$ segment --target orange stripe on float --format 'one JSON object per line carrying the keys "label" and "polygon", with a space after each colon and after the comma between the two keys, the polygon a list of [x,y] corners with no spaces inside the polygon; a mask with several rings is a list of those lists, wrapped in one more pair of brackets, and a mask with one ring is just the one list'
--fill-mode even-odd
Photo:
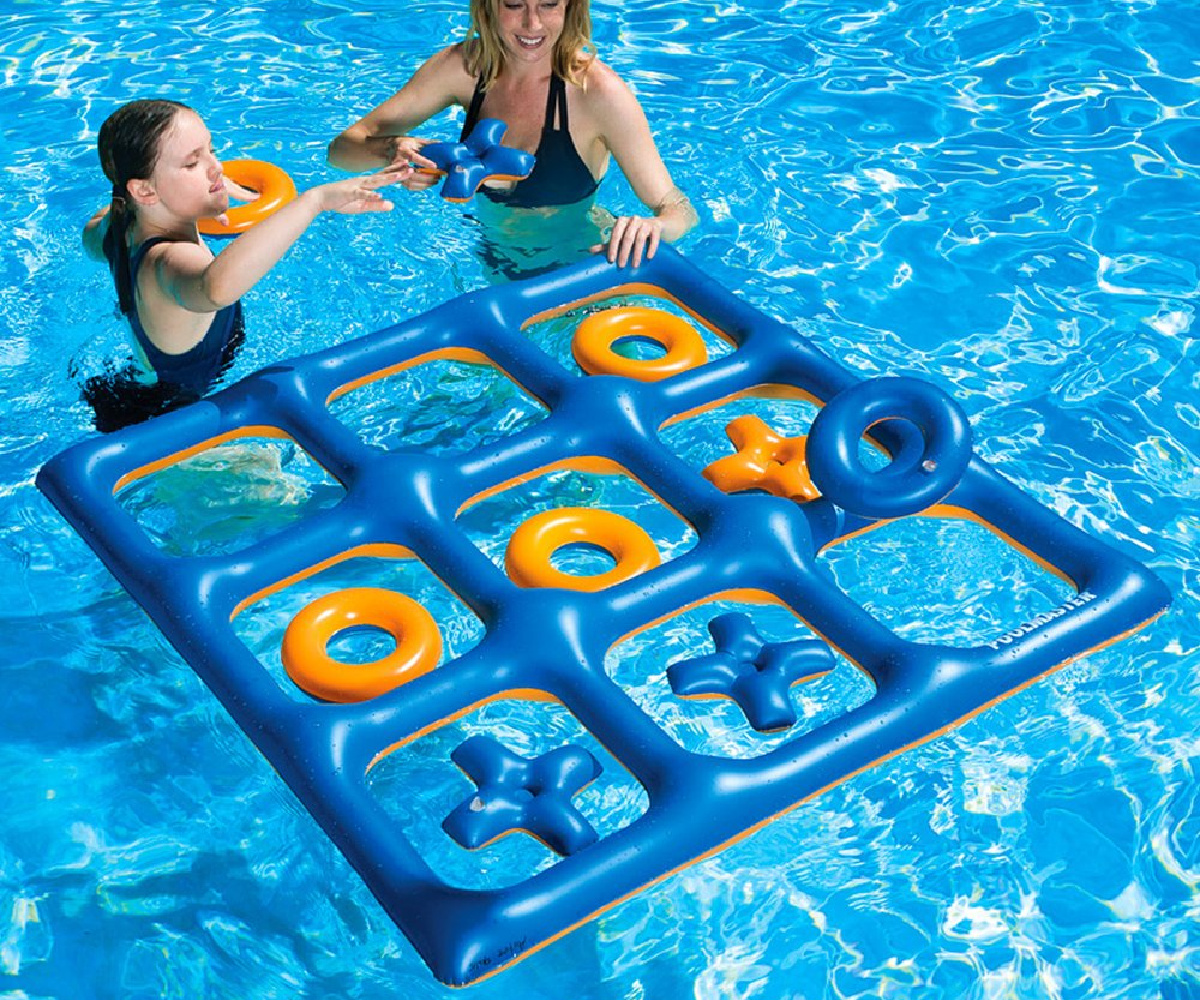
{"label": "orange stripe on float", "polygon": [[523,330],[536,323],[551,319],[592,303],[624,295],[641,294],[671,302],[707,329],[730,345],[736,347],[736,341],[707,319],[690,308],[686,304],[664,289],[653,284],[638,282],[631,282],[577,299],[562,305],[534,314],[522,323],[521,328]]}
{"label": "orange stripe on float", "polygon": [[597,475],[623,475],[633,480],[664,506],[686,523],[691,523],[633,473],[617,461],[599,456],[577,456],[544,465],[490,487],[466,499],[455,512],[456,517],[475,504],[510,488],[517,486],[554,471],[569,470]]}
{"label": "orange stripe on float", "polygon": [[765,383],[760,385],[736,392],[713,401],[681,412],[667,419],[660,427],[667,427],[699,414],[745,397],[787,400],[800,400],[812,403],[819,407],[823,401],[811,393],[798,387],[777,383]]}
{"label": "orange stripe on float", "polygon": [[193,456],[203,451],[216,447],[229,441],[247,437],[266,437],[293,440],[289,434],[278,427],[267,425],[248,425],[210,438],[130,471],[118,479],[113,488],[114,494],[133,482]]}
{"label": "orange stripe on float", "polygon": [[400,559],[419,558],[411,550],[404,546],[393,543],[368,543],[350,549],[321,561],[303,570],[297,572],[253,593],[237,603],[230,614],[230,622],[247,607],[302,580],[349,559],[363,557],[371,558]]}
{"label": "orange stripe on float", "polygon": [[554,703],[562,705],[562,701],[544,690],[519,688],[506,690],[487,697],[470,704],[460,710],[436,720],[379,751],[368,763],[365,773],[366,775],[385,758],[395,751],[415,741],[441,727],[447,725],[484,706],[497,701],[511,699]]}
{"label": "orange stripe on float", "polygon": [[455,360],[486,365],[503,372],[507,377],[512,378],[496,362],[478,350],[462,347],[447,347],[437,350],[423,353],[404,361],[375,371],[337,387],[327,396],[325,402],[327,406],[339,397],[363,386],[398,373],[422,363],[437,360]]}

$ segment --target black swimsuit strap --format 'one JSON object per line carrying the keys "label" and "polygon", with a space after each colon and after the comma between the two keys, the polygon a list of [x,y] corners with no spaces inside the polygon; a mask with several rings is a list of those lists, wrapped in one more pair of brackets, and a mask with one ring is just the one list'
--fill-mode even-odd
{"label": "black swimsuit strap", "polygon": [[464,141],[477,123],[485,94],[483,89],[481,77],[476,83],[472,98],[463,126],[459,142]]}
{"label": "black swimsuit strap", "polygon": [[[552,73],[548,89],[543,131],[555,131],[568,132],[567,94],[565,84],[562,78]],[[472,98],[465,117],[459,141],[464,141],[478,122],[485,95],[481,77],[476,83]]]}
{"label": "black swimsuit strap", "polygon": [[182,242],[171,237],[157,236],[148,238],[130,251],[130,260],[131,278],[136,281],[136,271],[135,260],[138,266],[147,252],[155,246],[166,243]]}
{"label": "black swimsuit strap", "polygon": [[[557,74],[552,74],[548,90],[546,113],[543,129],[546,130],[568,132],[566,89],[564,82]],[[555,125],[555,111],[557,107],[557,125]]]}

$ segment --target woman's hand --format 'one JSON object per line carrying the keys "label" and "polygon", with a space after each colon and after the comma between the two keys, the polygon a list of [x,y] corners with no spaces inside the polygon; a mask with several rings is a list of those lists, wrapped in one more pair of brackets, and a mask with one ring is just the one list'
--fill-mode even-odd
{"label": "woman's hand", "polygon": [[606,251],[608,261],[623,267],[632,260],[633,267],[653,257],[662,238],[663,222],[659,217],[623,216],[615,220],[607,243],[594,246],[590,249],[595,253]]}
{"label": "woman's hand", "polygon": [[319,198],[318,205],[320,211],[330,211],[342,214],[359,214],[369,212],[390,211],[395,205],[387,200],[376,189],[394,183],[403,183],[412,177],[413,169],[409,163],[403,162],[372,174],[344,179],[310,189],[311,193]]}
{"label": "woman's hand", "polygon": [[415,168],[410,176],[402,182],[404,187],[411,191],[419,191],[427,189],[440,181],[442,175],[435,163],[421,154],[420,149],[430,141],[409,136],[395,136],[388,139],[388,149],[392,166],[411,164]]}

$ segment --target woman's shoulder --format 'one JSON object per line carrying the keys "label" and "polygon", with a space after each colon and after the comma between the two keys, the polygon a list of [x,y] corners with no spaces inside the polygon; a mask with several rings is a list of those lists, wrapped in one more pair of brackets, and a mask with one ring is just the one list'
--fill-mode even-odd
{"label": "woman's shoulder", "polygon": [[592,58],[585,71],[580,74],[579,81],[582,90],[581,102],[592,113],[600,117],[606,117],[615,113],[620,114],[637,105],[637,101],[632,91],[616,71],[598,58]]}
{"label": "woman's shoulder", "polygon": [[449,45],[429,56],[412,77],[406,87],[416,86],[427,92],[435,92],[439,101],[455,101],[462,103],[469,100],[474,86],[474,79],[467,67],[467,56],[463,42]]}
{"label": "woman's shoulder", "polygon": [[614,69],[595,56],[582,52],[577,55],[575,63],[575,76],[584,91],[603,94],[617,87],[625,87],[624,83]]}
{"label": "woman's shoulder", "polygon": [[423,68],[435,71],[440,74],[451,76],[470,76],[468,65],[469,51],[467,42],[460,41],[449,45],[436,52],[426,60]]}

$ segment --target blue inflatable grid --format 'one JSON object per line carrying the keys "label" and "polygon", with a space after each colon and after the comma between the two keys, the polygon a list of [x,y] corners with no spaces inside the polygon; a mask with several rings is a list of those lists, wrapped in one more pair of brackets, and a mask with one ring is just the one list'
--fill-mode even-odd
{"label": "blue inflatable grid", "polygon": [[[1071,582],[1077,593],[1060,607],[993,641],[964,648],[904,641],[851,600],[816,563],[820,549],[874,524],[821,498],[803,504],[762,494],[725,495],[660,443],[655,430],[677,417],[765,387],[791,387],[820,404],[859,381],[793,330],[741,302],[667,247],[638,268],[619,270],[601,260],[463,296],[422,316],[321,353],[274,365],[193,406],[69,449],[44,467],[37,483],[145,609],[313,814],[442,982],[463,985],[505,966],[645,886],[727,844],[841,780],[951,726],[1053,669],[1148,622],[1169,604],[1166,588],[1142,566],[1040,506],[976,456],[938,511],[979,521]],[[373,798],[365,776],[374,762],[422,733],[489,700],[534,694],[562,703],[647,792],[648,808],[634,823],[596,841],[578,836],[568,855],[521,883],[493,891],[453,888],[438,879]],[[724,759],[687,752],[662,731],[604,671],[605,653],[621,638],[700,602],[752,591],[783,604],[873,679],[877,693],[864,705],[755,759]],[[388,693],[360,704],[327,704],[288,693],[236,636],[230,620],[264,593],[373,545],[400,546],[418,556],[483,622],[487,632],[477,647]],[[595,458],[615,462],[696,529],[696,547],[663,565],[596,594],[518,587],[456,526],[455,515],[475,499],[543,470]],[[289,435],[346,488],[342,502],[232,556],[164,556],[113,495],[122,485],[176,458],[233,436]],[[350,387],[434,356],[488,360],[548,408],[547,419],[487,448],[450,457],[372,448],[328,413],[327,401]],[[698,368],[654,384],[569,371],[520,333],[531,322],[579,303],[632,292],[671,298],[737,348]],[[488,747],[471,744],[470,769],[487,770]],[[591,775],[594,766],[577,753],[570,765],[581,775],[565,794]],[[526,766],[516,759],[494,765],[504,776]]]}

